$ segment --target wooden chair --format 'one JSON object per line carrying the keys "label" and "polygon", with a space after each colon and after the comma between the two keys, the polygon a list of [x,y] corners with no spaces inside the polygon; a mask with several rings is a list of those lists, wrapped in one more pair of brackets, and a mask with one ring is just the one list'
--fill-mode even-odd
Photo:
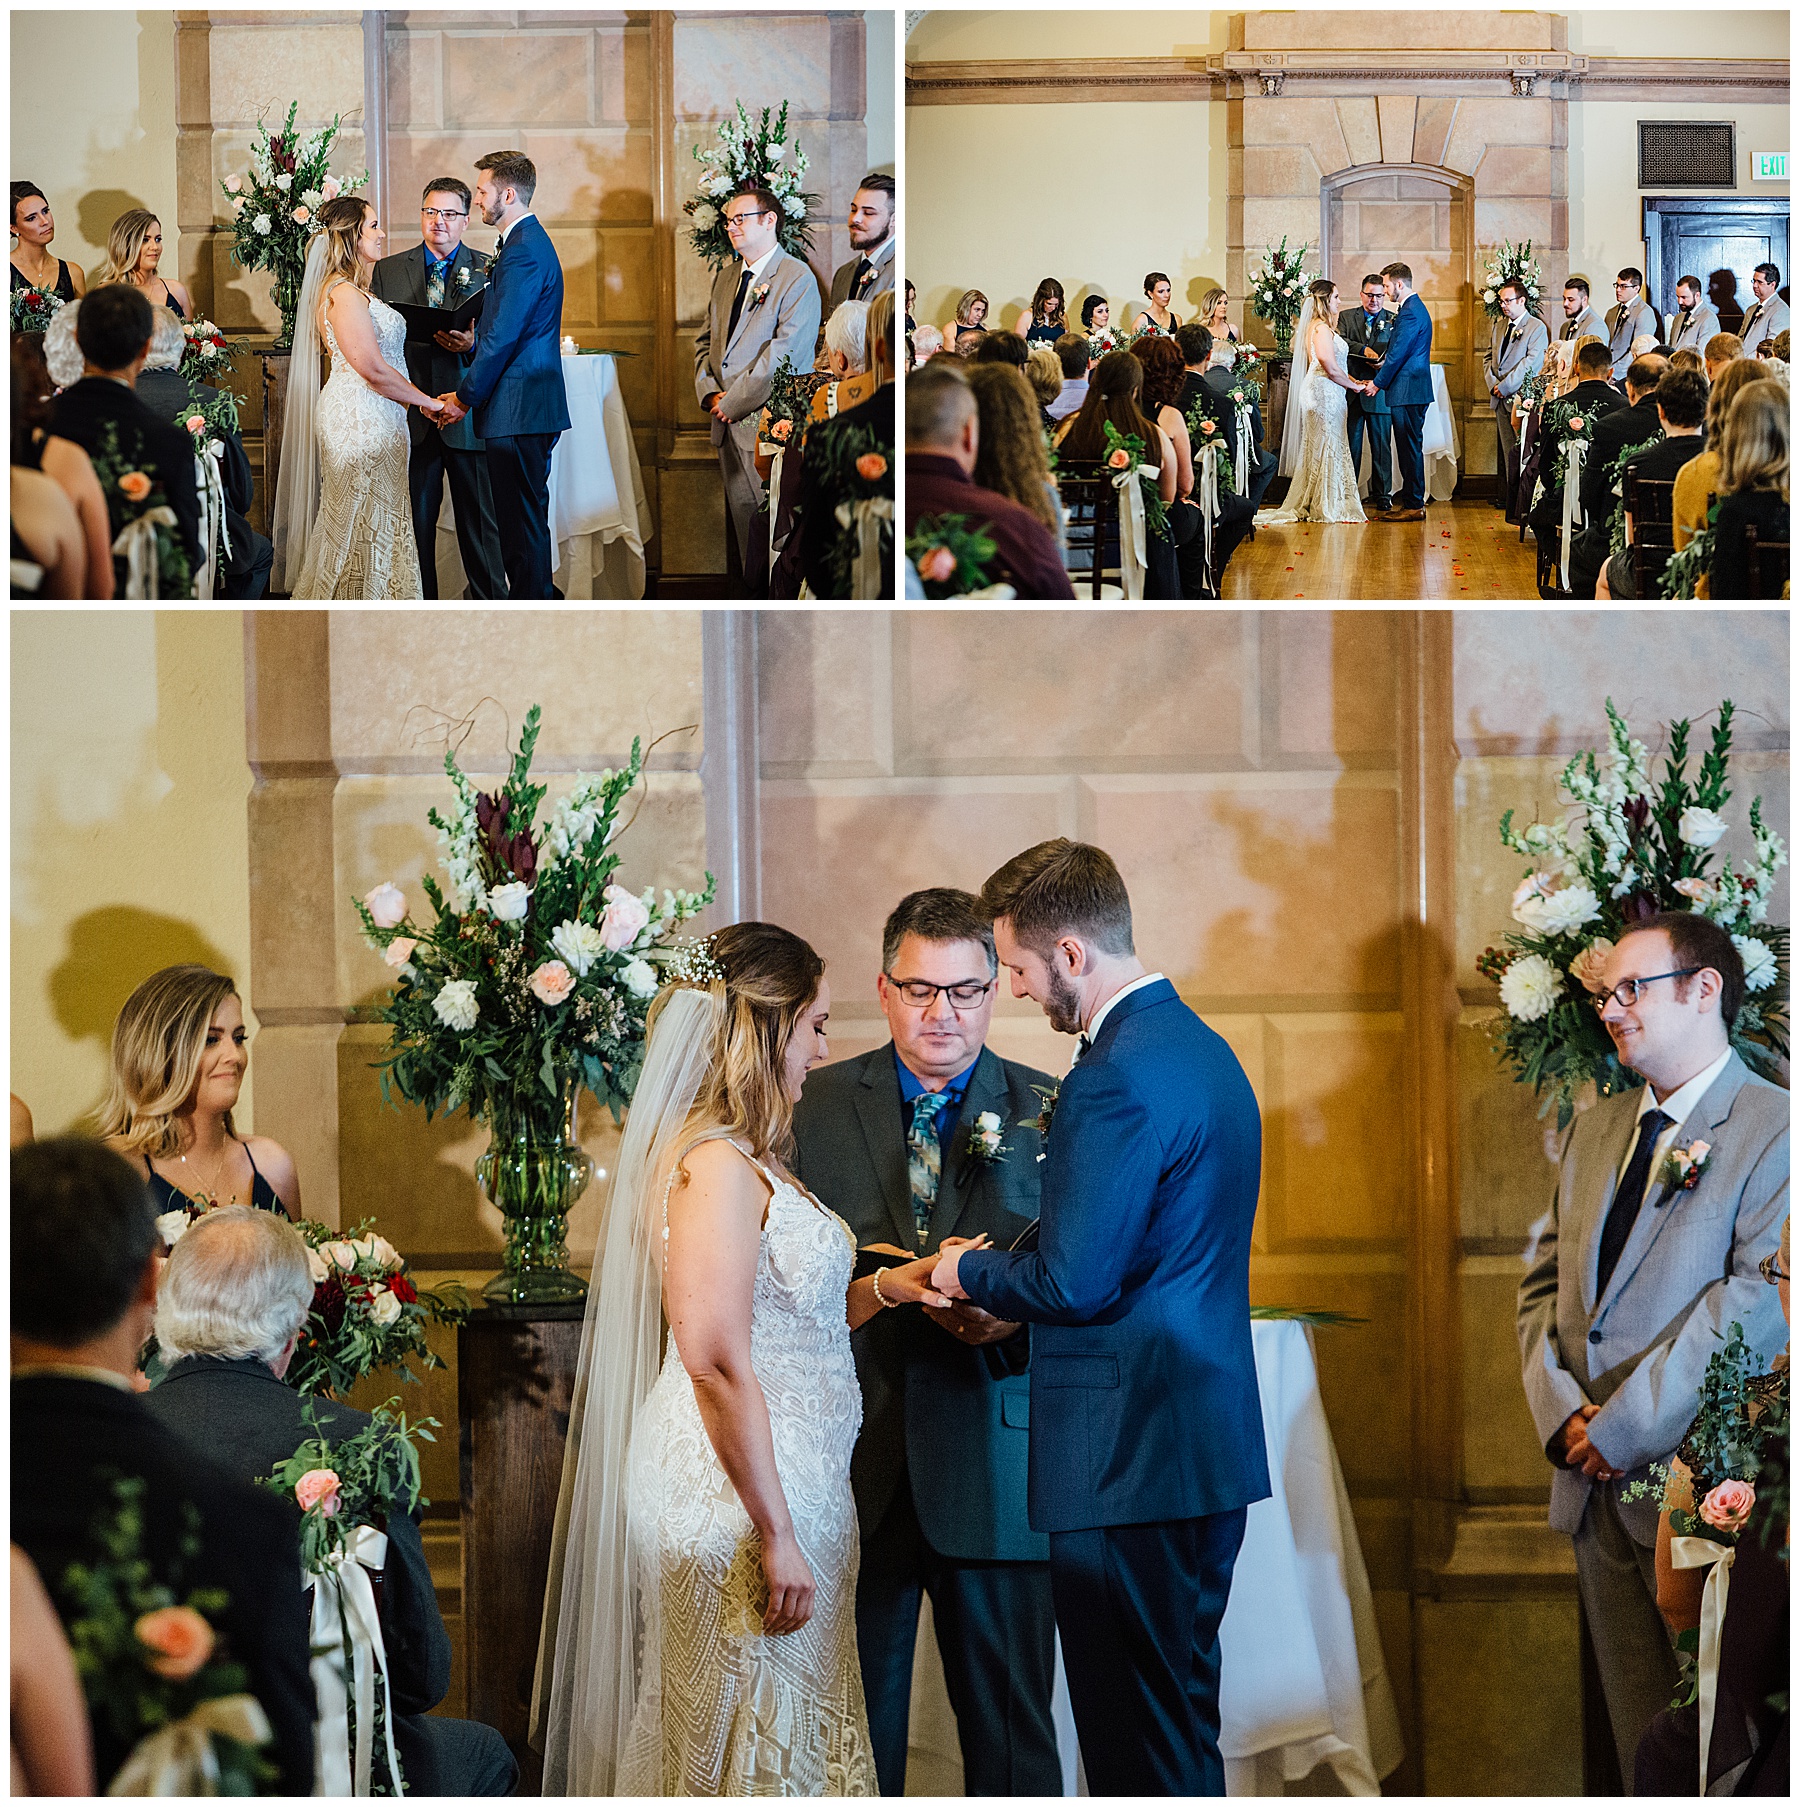
{"label": "wooden chair", "polygon": [[1673,520],[1674,481],[1645,477],[1634,464],[1626,467],[1623,506],[1632,523],[1633,581],[1637,598],[1659,597],[1661,576],[1674,551]]}
{"label": "wooden chair", "polygon": [[1779,597],[1787,594],[1790,578],[1790,541],[1759,540],[1754,523],[1746,523],[1744,528],[1748,589],[1752,598]]}
{"label": "wooden chair", "polygon": [[[1079,596],[1082,582],[1087,582],[1089,599],[1100,600],[1106,571],[1117,572],[1117,494],[1100,461],[1063,459],[1056,472],[1056,481],[1066,516],[1067,569]],[[1108,564],[1109,533],[1113,562]]]}

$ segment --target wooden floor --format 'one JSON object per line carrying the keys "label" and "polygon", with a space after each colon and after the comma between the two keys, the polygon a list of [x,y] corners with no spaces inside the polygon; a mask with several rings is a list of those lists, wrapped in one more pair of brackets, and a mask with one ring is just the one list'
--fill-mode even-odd
{"label": "wooden floor", "polygon": [[1492,599],[1537,598],[1535,545],[1529,536],[1521,544],[1517,530],[1492,503],[1484,499],[1429,505],[1424,522],[1351,525],[1297,524],[1258,528],[1255,540],[1240,547],[1227,568],[1223,586],[1225,599],[1434,601],[1461,606]]}

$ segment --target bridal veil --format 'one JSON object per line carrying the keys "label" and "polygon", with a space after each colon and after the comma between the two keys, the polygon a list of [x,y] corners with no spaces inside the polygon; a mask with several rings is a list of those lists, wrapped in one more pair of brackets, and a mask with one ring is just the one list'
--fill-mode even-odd
{"label": "bridal veil", "polygon": [[271,522],[273,557],[270,587],[291,594],[297,582],[320,503],[320,460],[316,424],[322,357],[318,313],[329,234],[319,230],[311,240],[296,309],[278,482]]}

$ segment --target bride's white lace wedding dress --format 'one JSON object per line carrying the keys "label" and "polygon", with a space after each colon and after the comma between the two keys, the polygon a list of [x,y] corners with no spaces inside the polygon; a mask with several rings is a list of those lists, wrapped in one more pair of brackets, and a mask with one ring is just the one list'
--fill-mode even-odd
{"label": "bride's white lace wedding dress", "polygon": [[817,1585],[812,1616],[797,1632],[771,1637],[761,1629],[766,1596],[757,1535],[713,1448],[672,1335],[660,1373],[632,1431],[627,1472],[636,1565],[653,1580],[641,1604],[646,1676],[655,1677],[640,1700],[617,1776],[620,1794],[709,1795],[872,1795],[877,1793],[853,1620],[860,1545],[849,1467],[863,1412],[844,1309],[856,1244],[848,1226],[798,1188],[758,1165],[773,1191],[761,1237],[752,1303],[751,1360],[768,1409],[777,1468],[797,1538]]}
{"label": "bride's white lace wedding dress", "polygon": [[[422,586],[407,477],[410,443],[405,406],[375,392],[341,353],[328,319],[323,330],[332,361],[332,374],[317,397],[316,422],[320,477],[318,514],[306,539],[302,568],[290,594],[296,600],[368,600],[419,599]],[[379,298],[369,296],[370,318],[383,359],[405,377],[405,318]]]}
{"label": "bride's white lace wedding dress", "polygon": [[[1333,380],[1312,353],[1312,331],[1310,327],[1301,347],[1303,371],[1295,376],[1301,444],[1294,466],[1290,490],[1282,508],[1257,516],[1258,525],[1303,521],[1360,523],[1367,519],[1358,494],[1357,474],[1351,459],[1347,429],[1347,390]],[[1341,335],[1332,334],[1337,368],[1347,370],[1347,344]]]}

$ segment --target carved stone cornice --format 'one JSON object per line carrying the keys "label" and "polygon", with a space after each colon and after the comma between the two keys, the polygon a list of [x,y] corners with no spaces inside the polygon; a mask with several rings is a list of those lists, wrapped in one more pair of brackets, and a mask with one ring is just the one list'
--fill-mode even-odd
{"label": "carved stone cornice", "polygon": [[1422,52],[1308,51],[1230,51],[1207,57],[988,60],[962,63],[921,61],[908,64],[906,85],[908,105],[1028,104],[1154,100],[1208,100],[1244,95],[1291,98],[1304,93],[1387,93],[1415,89],[1431,92],[1451,82],[1477,94],[1675,101],[1702,92],[1710,99],[1774,100],[1789,90],[1789,64],[1786,60],[1589,57],[1561,51],[1451,50]]}

